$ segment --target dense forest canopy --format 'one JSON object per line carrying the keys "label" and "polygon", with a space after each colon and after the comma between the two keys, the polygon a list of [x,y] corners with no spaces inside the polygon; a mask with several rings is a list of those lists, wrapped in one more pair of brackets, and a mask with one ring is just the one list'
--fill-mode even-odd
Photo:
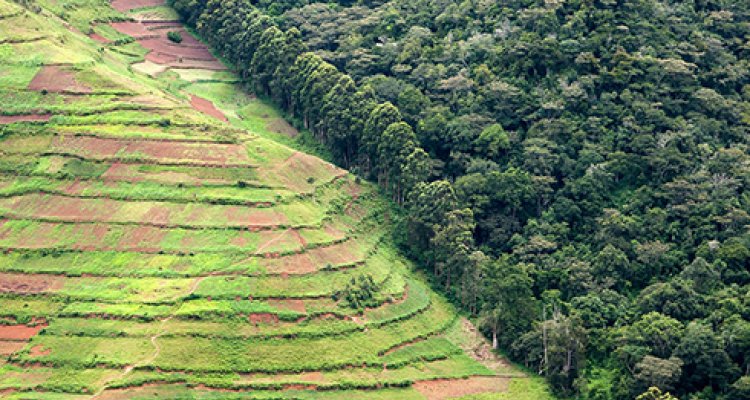
{"label": "dense forest canopy", "polygon": [[220,52],[233,62],[256,91],[268,95],[330,147],[338,162],[364,176],[378,181],[406,210],[399,232],[401,245],[434,274],[435,282],[481,321],[486,333],[515,360],[546,376],[558,393],[588,399],[631,399],[654,388],[642,398],[657,398],[659,391],[690,399],[750,399],[750,97],[750,2],[738,0],[659,1],[655,0],[542,1],[532,0],[411,0],[315,2],[311,1],[175,0],[175,7]]}

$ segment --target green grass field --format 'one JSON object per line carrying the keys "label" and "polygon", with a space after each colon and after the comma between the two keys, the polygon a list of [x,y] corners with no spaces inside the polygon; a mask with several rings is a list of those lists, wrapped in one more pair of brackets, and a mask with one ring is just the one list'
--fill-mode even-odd
{"label": "green grass field", "polygon": [[[209,57],[198,39],[183,33],[192,48],[147,48],[177,26],[175,12],[164,4],[118,1],[117,7],[135,6],[121,13],[105,0],[41,0],[18,3],[0,0],[0,243],[0,397],[14,399],[131,399],[176,398],[207,399],[433,399],[439,385],[448,385],[465,399],[551,399],[544,385],[497,357],[481,358],[471,348],[488,345],[474,336],[450,304],[433,292],[391,241],[387,213],[390,207],[373,186],[312,155],[324,155],[270,103],[248,94],[231,71]],[[200,51],[204,58],[171,57],[169,51]],[[355,304],[346,297],[355,294],[367,297],[367,303]]]}

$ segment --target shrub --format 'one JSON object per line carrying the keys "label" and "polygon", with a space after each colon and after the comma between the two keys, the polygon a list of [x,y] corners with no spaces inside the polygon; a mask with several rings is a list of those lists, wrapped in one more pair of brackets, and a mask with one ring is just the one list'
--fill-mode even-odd
{"label": "shrub", "polygon": [[180,33],[176,31],[171,31],[167,33],[167,38],[171,41],[175,43],[180,43],[184,40],[183,39]]}
{"label": "shrub", "polygon": [[352,277],[351,280],[344,290],[338,291],[332,296],[335,301],[342,301],[344,305],[350,308],[357,309],[368,307],[376,307],[378,303],[375,297],[376,292],[380,290],[371,275],[361,275],[356,278]]}

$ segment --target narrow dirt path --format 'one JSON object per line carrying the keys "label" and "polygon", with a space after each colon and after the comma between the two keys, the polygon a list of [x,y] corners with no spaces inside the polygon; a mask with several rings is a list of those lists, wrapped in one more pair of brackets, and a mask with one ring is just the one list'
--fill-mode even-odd
{"label": "narrow dirt path", "polygon": [[[113,382],[119,381],[129,375],[135,368],[147,365],[151,363],[158,358],[161,352],[161,347],[158,341],[159,338],[168,332],[164,329],[165,324],[172,320],[175,316],[171,315],[166,318],[160,320],[160,324],[158,333],[150,337],[150,341],[154,349],[152,355],[124,368],[123,372],[118,375],[117,376],[107,380],[97,392],[95,392],[91,399],[99,398],[109,387],[109,385]],[[199,277],[192,282],[187,292],[183,297],[187,297],[194,293],[202,281],[206,279],[206,277]],[[182,302],[178,302],[173,309],[176,310],[181,306]]]}
{"label": "narrow dirt path", "polygon": [[281,232],[281,233],[272,239],[268,241],[258,248],[255,252],[256,255],[263,255],[262,251],[279,241],[290,231],[294,230],[291,228]]}
{"label": "narrow dirt path", "polygon": [[109,384],[121,380],[127,376],[137,367],[149,364],[155,360],[160,355],[161,347],[158,342],[158,338],[164,335],[166,332],[163,328],[164,324],[165,324],[175,317],[173,316],[160,320],[160,328],[158,333],[150,337],[150,341],[154,348],[154,352],[151,356],[131,365],[125,367],[122,373],[115,377],[110,379],[96,392],[94,394],[90,399],[95,399],[99,397],[109,388]]}

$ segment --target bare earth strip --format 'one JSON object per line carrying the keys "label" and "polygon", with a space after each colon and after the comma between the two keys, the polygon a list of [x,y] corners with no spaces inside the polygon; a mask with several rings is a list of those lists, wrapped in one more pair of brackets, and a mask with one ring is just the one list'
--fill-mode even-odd
{"label": "bare earth strip", "polygon": [[446,379],[415,382],[413,387],[429,400],[442,400],[460,398],[466,396],[487,393],[498,393],[507,391],[510,379],[498,377],[472,377],[465,379]]}

